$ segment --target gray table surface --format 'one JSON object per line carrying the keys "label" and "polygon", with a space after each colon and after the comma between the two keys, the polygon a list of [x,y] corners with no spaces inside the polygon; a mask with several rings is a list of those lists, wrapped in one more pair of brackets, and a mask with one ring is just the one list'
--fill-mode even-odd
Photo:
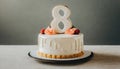
{"label": "gray table surface", "polygon": [[84,48],[85,50],[89,50],[94,52],[94,56],[91,60],[87,62],[82,64],[71,65],[67,64],[69,65],[60,65],[48,64],[44,64],[40,62],[36,61],[32,58],[31,58],[27,55],[29,51],[36,50],[38,49],[37,45],[0,45],[0,69],[120,69],[120,45],[85,45]]}

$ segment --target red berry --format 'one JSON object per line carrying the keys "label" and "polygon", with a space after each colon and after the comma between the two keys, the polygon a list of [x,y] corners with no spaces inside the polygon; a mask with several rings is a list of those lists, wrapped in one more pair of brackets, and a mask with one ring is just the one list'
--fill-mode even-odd
{"label": "red berry", "polygon": [[45,29],[43,27],[40,31],[41,34],[46,34],[44,33]]}
{"label": "red berry", "polygon": [[79,34],[80,32],[79,28],[78,30],[77,28],[74,32],[74,34]]}

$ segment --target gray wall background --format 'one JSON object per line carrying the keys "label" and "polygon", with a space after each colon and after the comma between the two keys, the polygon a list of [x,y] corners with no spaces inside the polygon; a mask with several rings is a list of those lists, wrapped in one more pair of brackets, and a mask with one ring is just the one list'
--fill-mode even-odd
{"label": "gray wall background", "polygon": [[52,16],[51,11],[52,9],[55,5],[64,4],[68,5],[72,12],[71,17],[70,17],[74,25],[81,30],[82,34],[83,32],[85,36],[85,44],[98,44],[104,45],[102,44],[120,44],[120,0],[0,0],[0,44],[13,44],[11,45],[18,44],[27,45],[33,44],[37,44],[37,38],[40,28],[47,27],[50,23],[52,20]]}

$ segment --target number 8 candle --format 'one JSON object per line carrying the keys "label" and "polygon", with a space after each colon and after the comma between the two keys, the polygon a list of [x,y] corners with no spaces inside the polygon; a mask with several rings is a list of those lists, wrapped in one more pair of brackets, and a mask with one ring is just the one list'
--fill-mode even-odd
{"label": "number 8 candle", "polygon": [[[72,27],[72,23],[69,17],[71,13],[71,12],[67,6],[61,5],[57,5],[59,6],[55,6],[52,11],[52,12],[53,19],[51,23],[51,28],[52,28],[58,33],[64,33],[66,30],[71,28]],[[62,22],[64,26],[62,30],[59,26],[59,24],[60,22]],[[64,14],[63,17],[61,14],[60,16],[60,12],[59,14],[60,10],[62,10]]]}

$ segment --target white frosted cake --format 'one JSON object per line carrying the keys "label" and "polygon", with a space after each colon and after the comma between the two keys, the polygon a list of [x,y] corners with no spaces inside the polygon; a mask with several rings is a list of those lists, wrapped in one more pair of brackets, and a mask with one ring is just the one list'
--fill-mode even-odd
{"label": "white frosted cake", "polygon": [[[38,44],[39,48],[38,55],[43,57],[50,58],[61,59],[66,58],[70,58],[79,57],[83,55],[84,54],[83,51],[84,42],[83,41],[83,35],[84,34],[80,33],[80,30],[72,26],[72,24],[70,21],[70,19],[67,21],[66,20],[69,11],[68,7],[61,5],[58,6],[56,6],[56,7],[52,9],[55,11],[57,11],[54,9],[57,9],[58,12],[58,9],[65,11],[63,12],[67,11],[68,12],[63,14],[65,15],[63,17],[62,15],[60,19],[60,13],[58,17],[57,14],[55,19],[54,15],[59,13],[56,12],[52,13],[54,18],[51,24],[48,28],[44,29],[41,29],[40,34],[38,36]],[[64,25],[66,25],[63,29],[59,28],[59,26],[55,26],[57,25],[53,23],[59,23],[59,21],[63,22]],[[70,22],[70,23],[64,24],[65,23],[67,22]],[[68,25],[66,24],[70,24]],[[66,18],[65,17],[66,15]]]}

